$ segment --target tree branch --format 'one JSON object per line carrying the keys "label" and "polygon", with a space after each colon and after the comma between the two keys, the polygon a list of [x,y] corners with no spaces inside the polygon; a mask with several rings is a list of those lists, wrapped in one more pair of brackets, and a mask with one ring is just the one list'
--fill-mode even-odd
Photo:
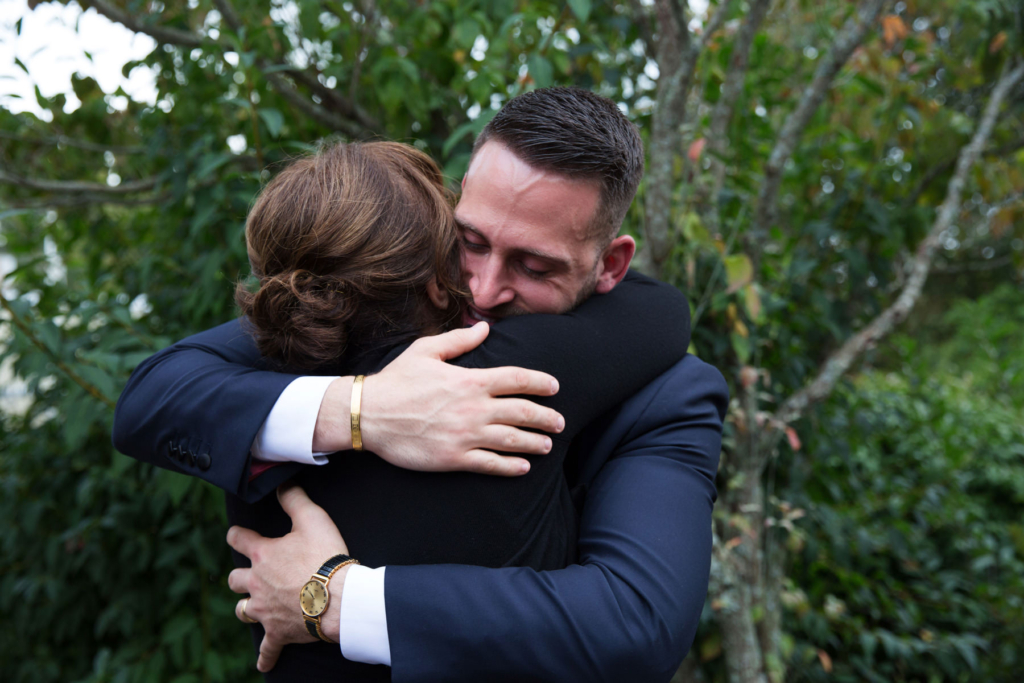
{"label": "tree branch", "polygon": [[162,194],[139,197],[129,197],[106,194],[78,193],[66,195],[59,195],[23,203],[5,204],[5,208],[14,209],[41,210],[63,208],[70,208],[101,204],[124,206],[136,206],[158,204],[171,198],[173,193],[167,192]]}
{"label": "tree branch", "polygon": [[158,26],[141,18],[135,17],[103,0],[78,0],[85,9],[93,8],[100,14],[115,22],[119,23],[136,32],[148,35],[161,43],[166,43],[188,47],[198,47],[213,40],[192,32],[179,29]]}
{"label": "tree branch", "polygon": [[694,42],[687,25],[687,10],[676,0],[656,0],[656,10],[660,31],[657,41],[657,62],[660,72],[658,80],[657,105],[652,120],[650,148],[650,163],[648,167],[645,196],[646,213],[645,228],[646,241],[638,259],[640,268],[654,274],[658,274],[670,250],[670,229],[672,222],[672,197],[675,186],[675,162],[682,150],[682,125],[686,117],[686,101],[693,83],[697,62],[708,38],[723,21],[733,0],[723,0],[709,22],[701,40]]}
{"label": "tree branch", "polygon": [[88,382],[72,369],[51,349],[38,338],[24,322],[17,315],[0,290],[0,306],[10,315],[11,321],[29,340],[32,344],[45,353],[54,363],[58,368],[90,395],[111,408],[115,408],[115,402],[105,395],[96,387]]}
{"label": "tree branch", "polygon": [[766,165],[751,229],[752,256],[756,262],[760,253],[760,244],[766,239],[769,229],[776,219],[778,193],[781,184],[783,168],[792,155],[801,136],[829,90],[835,77],[862,41],[883,7],[890,0],[864,0],[853,15],[849,18],[835,39],[829,52],[818,66],[811,82],[805,89],[795,111],[787,117]]}
{"label": "tree branch", "polygon": [[[904,201],[904,206],[914,206],[933,181],[956,165],[956,158],[952,158],[934,166],[927,171],[913,191]],[[1024,148],[1024,137],[1006,144],[986,149],[982,154],[986,157],[1003,157]]]}
{"label": "tree branch", "polygon": [[[340,94],[320,83],[315,76],[297,68],[288,72],[297,81],[309,87],[323,99],[331,101],[341,111],[341,116],[301,95],[279,72],[267,72],[269,65],[263,57],[258,56],[256,63],[271,86],[291,104],[309,117],[325,126],[341,131],[352,137],[365,137],[368,131],[363,129],[368,126],[366,122],[373,124],[372,128],[376,130],[377,124],[372,119]],[[237,33],[244,29],[244,24],[229,0],[215,0],[214,2],[228,26]]]}
{"label": "tree branch", "polygon": [[777,439],[782,426],[802,416],[809,406],[829,396],[839,380],[864,351],[891,332],[894,327],[905,319],[919,298],[941,238],[951,226],[960,209],[962,192],[969,172],[976,162],[993,130],[1000,106],[1011,88],[1024,77],[1024,62],[1013,67],[1008,63],[995,87],[979,124],[969,144],[962,149],[957,160],[956,169],[949,183],[946,197],[939,209],[935,222],[928,234],[919,246],[909,266],[907,280],[896,301],[828,358],[814,380],[784,401],[770,423],[769,434]]}
{"label": "tree branch", "polygon": [[86,193],[120,195],[151,190],[161,181],[161,177],[156,177],[142,180],[125,182],[115,186],[110,186],[99,183],[76,181],[65,181],[23,177],[10,174],[0,170],[0,184],[13,185],[29,189],[47,192],[68,193]]}
{"label": "tree branch", "polygon": [[704,50],[712,35],[718,31],[724,24],[728,14],[731,9],[732,0],[722,0],[718,6],[714,14],[711,15],[708,22],[703,28],[700,43],[700,50]]}
{"label": "tree branch", "polygon": [[746,18],[741,27],[733,44],[729,67],[722,85],[720,96],[711,115],[711,123],[707,141],[710,155],[713,176],[711,199],[715,202],[724,182],[725,164],[721,158],[724,154],[727,144],[727,131],[733,117],[735,105],[743,90],[745,78],[748,69],[750,52],[754,37],[762,24],[772,0],[753,0]]}
{"label": "tree branch", "polygon": [[131,146],[109,145],[73,139],[62,135],[38,137],[33,138],[5,131],[0,131],[0,139],[14,140],[25,144],[44,145],[64,146],[82,149],[87,151],[104,152],[109,151],[115,154],[138,154],[148,152],[147,148],[140,146]]}
{"label": "tree branch", "polygon": [[[228,47],[221,42],[184,30],[163,27],[135,18],[102,0],[83,0],[83,6],[90,7],[110,19],[121,24],[134,31],[151,36],[159,42],[186,47],[198,47],[202,45],[216,45],[223,48]],[[297,109],[319,123],[335,130],[341,131],[353,137],[365,136],[366,132],[362,126],[334,113],[299,94],[288,80],[278,73],[265,73],[268,66],[266,60],[260,58],[258,64],[269,84]],[[243,25],[233,7],[225,0],[218,0],[216,4],[224,19],[230,27],[237,31]]]}

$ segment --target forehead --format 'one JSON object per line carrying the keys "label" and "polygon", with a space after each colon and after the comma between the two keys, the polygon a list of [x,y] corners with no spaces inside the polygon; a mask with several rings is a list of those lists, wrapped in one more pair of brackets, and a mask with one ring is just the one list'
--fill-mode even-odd
{"label": "forehead", "polygon": [[466,176],[462,194],[456,212],[461,222],[472,226],[489,239],[540,242],[558,244],[574,250],[590,242],[591,226],[600,202],[600,185],[595,181],[574,179],[553,172],[532,167],[498,141],[488,141],[475,154]]}

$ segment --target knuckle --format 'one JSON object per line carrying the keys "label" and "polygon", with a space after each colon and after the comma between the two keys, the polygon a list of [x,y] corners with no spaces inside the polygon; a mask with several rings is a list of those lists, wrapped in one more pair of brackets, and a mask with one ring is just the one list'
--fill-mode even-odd
{"label": "knuckle", "polygon": [[481,472],[488,474],[492,474],[496,472],[498,468],[498,464],[496,460],[492,458],[490,458],[481,462]]}
{"label": "knuckle", "polygon": [[506,433],[503,439],[503,442],[506,447],[510,449],[515,447],[519,441],[517,433],[513,430]]}
{"label": "knuckle", "polygon": [[529,385],[529,377],[527,372],[523,370],[517,370],[515,374],[515,384],[517,388],[522,389],[526,389]]}

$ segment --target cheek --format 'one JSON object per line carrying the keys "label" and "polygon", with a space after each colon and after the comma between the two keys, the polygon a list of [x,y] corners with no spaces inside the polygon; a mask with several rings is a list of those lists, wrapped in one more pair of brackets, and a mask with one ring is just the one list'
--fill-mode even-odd
{"label": "cheek", "polygon": [[517,278],[515,288],[522,307],[532,312],[539,313],[560,313],[566,311],[572,302],[572,297],[554,282],[542,282],[523,277]]}

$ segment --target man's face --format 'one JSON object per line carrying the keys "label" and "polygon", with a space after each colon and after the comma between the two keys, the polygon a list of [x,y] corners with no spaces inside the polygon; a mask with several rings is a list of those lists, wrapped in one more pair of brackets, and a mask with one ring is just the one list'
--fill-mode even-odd
{"label": "man's face", "polygon": [[564,313],[593,293],[601,267],[597,240],[591,234],[591,223],[600,204],[600,186],[594,182],[574,180],[531,167],[498,142],[490,140],[478,150],[463,182],[463,192],[455,212],[462,238],[462,268],[473,299],[464,315],[464,322],[471,325],[480,320],[493,321],[505,316],[529,313]]}

